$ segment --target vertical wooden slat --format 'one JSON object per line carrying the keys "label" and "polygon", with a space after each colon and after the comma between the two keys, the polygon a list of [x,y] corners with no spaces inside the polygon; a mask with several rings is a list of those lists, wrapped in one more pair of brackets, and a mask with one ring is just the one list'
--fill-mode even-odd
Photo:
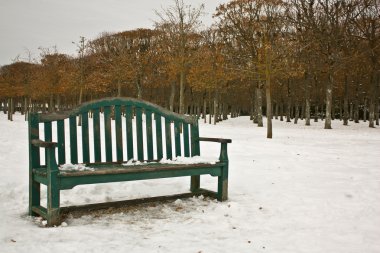
{"label": "vertical wooden slat", "polygon": [[106,162],[111,162],[112,160],[112,142],[111,123],[111,107],[109,106],[105,106],[104,109],[104,125],[105,143]]}
{"label": "vertical wooden slat", "polygon": [[143,143],[143,139],[142,120],[142,109],[137,107],[136,107],[136,131],[137,143],[138,159],[139,161],[143,161],[144,159]]}
{"label": "vertical wooden slat", "polygon": [[70,132],[70,149],[71,163],[73,164],[77,164],[78,162],[78,156],[77,139],[77,135],[76,120],[76,116],[74,116],[69,118]]}
{"label": "vertical wooden slat", "polygon": [[199,133],[198,124],[196,123],[191,125],[191,156],[199,156],[200,154],[199,137]]}
{"label": "vertical wooden slat", "polygon": [[34,216],[39,215],[32,211],[32,207],[40,206],[40,183],[34,182],[33,173],[33,169],[40,167],[40,148],[36,147],[31,144],[31,141],[35,139],[39,140],[39,128],[38,115],[35,113],[30,113],[29,118],[29,146],[29,214]]}
{"label": "vertical wooden slat", "polygon": [[147,110],[145,111],[146,119],[146,128],[147,144],[147,148],[148,160],[152,160],[154,159],[153,152],[153,142],[152,125],[152,115],[151,111]]}
{"label": "vertical wooden slat", "polygon": [[[195,123],[194,123],[190,125],[191,135],[191,156],[200,156],[199,135],[198,120],[196,120]],[[195,192],[199,190],[200,186],[200,176],[198,175],[196,176],[191,176],[190,190],[193,192]]]}
{"label": "vertical wooden slat", "polygon": [[185,157],[189,157],[190,155],[189,137],[189,125],[185,123],[183,123],[183,135],[184,151],[184,155]]}
{"label": "vertical wooden slat", "polygon": [[181,156],[181,143],[180,139],[181,129],[181,123],[177,121],[175,121],[174,124],[175,143],[176,158],[177,156]]}
{"label": "vertical wooden slat", "polygon": [[132,111],[132,107],[129,105],[127,105],[126,108],[126,134],[127,152],[127,158],[128,160],[133,159],[134,154],[133,145],[133,135],[132,120],[133,116]]}
{"label": "vertical wooden slat", "polygon": [[81,114],[82,124],[82,147],[83,163],[88,163],[90,162],[89,147],[89,138],[88,119],[88,114],[87,112]]}
{"label": "vertical wooden slat", "polygon": [[57,132],[58,150],[58,163],[61,164],[65,164],[66,159],[65,152],[65,133],[64,120],[58,120],[57,123]]}
{"label": "vertical wooden slat", "polygon": [[165,130],[166,148],[166,158],[168,159],[172,159],[172,155],[171,132],[171,121],[169,119],[165,118]]}
{"label": "vertical wooden slat", "polygon": [[116,142],[117,160],[118,162],[122,162],[123,160],[123,152],[122,133],[121,112],[121,109],[119,105],[116,105],[115,108],[115,126]]}
{"label": "vertical wooden slat", "polygon": [[[52,122],[44,122],[44,137],[46,142],[51,142],[52,140]],[[45,149],[45,164],[47,164],[47,149]]]}
{"label": "vertical wooden slat", "polygon": [[160,160],[163,158],[163,154],[162,137],[162,126],[161,115],[160,115],[156,113],[155,112],[156,130],[156,139],[157,155],[157,159]]}
{"label": "vertical wooden slat", "polygon": [[101,162],[101,147],[100,128],[100,115],[99,108],[93,110],[93,124],[94,142],[94,152],[95,162]]}

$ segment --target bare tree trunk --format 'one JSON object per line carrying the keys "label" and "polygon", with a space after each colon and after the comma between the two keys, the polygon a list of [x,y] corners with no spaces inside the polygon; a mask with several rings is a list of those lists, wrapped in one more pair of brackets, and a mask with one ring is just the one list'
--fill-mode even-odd
{"label": "bare tree trunk", "polygon": [[317,104],[316,104],[314,108],[315,113],[314,118],[314,122],[318,122],[318,118],[319,108]]}
{"label": "bare tree trunk", "polygon": [[204,98],[203,103],[203,113],[204,123],[206,123],[207,119],[207,112],[206,114],[207,110],[207,102],[206,98]]}
{"label": "bare tree trunk", "polygon": [[379,97],[380,76],[380,72],[378,72],[377,75],[377,80],[376,78],[377,84],[375,91],[375,115],[376,125],[379,126],[379,114],[380,108],[379,99],[378,95]]}
{"label": "bare tree trunk", "polygon": [[331,109],[331,119],[334,120],[335,120],[335,104],[333,99]]}
{"label": "bare tree trunk", "polygon": [[343,125],[348,125],[349,112],[348,103],[348,84],[347,75],[345,75],[344,88],[344,110],[343,121]]}
{"label": "bare tree trunk", "polygon": [[353,121],[353,115],[354,107],[353,109],[354,105],[352,101],[351,101],[350,105],[350,109],[349,114],[350,121]]}
{"label": "bare tree trunk", "polygon": [[180,86],[179,103],[179,113],[182,114],[184,113],[184,99],[185,93],[184,95],[185,87],[185,73],[183,69],[180,73]]}
{"label": "bare tree trunk", "polygon": [[275,108],[275,118],[277,121],[278,118],[279,106],[277,102],[276,101]]}
{"label": "bare tree trunk", "polygon": [[219,97],[218,91],[215,91],[214,98],[214,124],[215,126],[218,121],[219,108],[218,99],[218,95]]}
{"label": "bare tree trunk", "polygon": [[8,101],[8,120],[13,121],[13,118],[14,102],[13,98],[9,98]]}
{"label": "bare tree trunk", "polygon": [[363,110],[363,121],[366,122],[367,120],[367,98],[364,99]]}
{"label": "bare tree trunk", "polygon": [[298,102],[296,102],[295,107],[295,111],[294,124],[297,124],[298,123],[299,113],[299,107]]}
{"label": "bare tree trunk", "polygon": [[257,121],[258,127],[263,127],[262,110],[262,93],[261,88],[257,87],[259,88],[256,88],[257,102]]}
{"label": "bare tree trunk", "polygon": [[254,120],[254,104],[253,99],[250,99],[250,120]]}
{"label": "bare tree trunk", "polygon": [[213,123],[212,122],[212,117],[213,111],[211,98],[211,94],[209,92],[209,124]]}
{"label": "bare tree trunk", "polygon": [[379,77],[380,73],[378,74],[375,69],[373,72],[371,80],[371,96],[369,110],[369,126],[370,128],[374,128],[375,127],[374,123],[375,119],[375,105],[377,99],[378,101],[378,97],[376,96],[377,80]]}
{"label": "bare tree trunk", "polygon": [[257,90],[258,88],[256,87],[254,92],[254,96],[253,105],[254,105],[253,110],[253,122],[254,124],[258,124],[258,105]]}
{"label": "bare tree trunk", "polygon": [[326,114],[325,125],[324,129],[331,129],[331,122],[332,116],[331,118],[332,104],[333,100],[332,100],[333,82],[333,78],[331,73],[329,73],[328,80],[326,87]]}
{"label": "bare tree trunk", "polygon": [[170,95],[169,102],[170,103],[169,106],[170,111],[174,112],[174,107],[175,91],[175,82],[173,82],[175,81],[171,82],[171,91]]}
{"label": "bare tree trunk", "polygon": [[355,123],[359,123],[359,101],[357,96],[355,100],[354,111],[354,121]]}
{"label": "bare tree trunk", "polygon": [[117,96],[120,97],[121,97],[121,83],[119,79],[117,81],[117,92],[118,90]]}
{"label": "bare tree trunk", "polygon": [[[138,79],[137,77],[136,83],[137,93],[137,97],[138,99],[142,99],[143,95],[143,90],[140,76]],[[120,90],[121,92],[121,87]]]}
{"label": "bare tree trunk", "polygon": [[49,109],[49,113],[53,112],[54,111],[53,106],[54,108],[53,95],[54,94],[50,94]]}
{"label": "bare tree trunk", "polygon": [[272,110],[271,91],[271,71],[272,73],[271,66],[272,61],[271,58],[271,51],[266,47],[265,51],[266,51],[266,78],[266,86],[265,84],[266,92],[266,106],[267,126],[267,138],[272,138],[273,133],[272,130]]}
{"label": "bare tree trunk", "polygon": [[25,121],[28,121],[29,111],[29,99],[26,97],[24,97],[24,109],[25,117]]}

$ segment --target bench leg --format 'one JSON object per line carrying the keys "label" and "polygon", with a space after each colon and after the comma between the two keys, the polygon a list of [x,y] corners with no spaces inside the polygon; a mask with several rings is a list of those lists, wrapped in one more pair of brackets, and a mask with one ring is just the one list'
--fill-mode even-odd
{"label": "bench leg", "polygon": [[222,168],[222,175],[218,177],[218,186],[217,199],[220,201],[224,201],[228,199],[228,167],[226,166]]}
{"label": "bench leg", "polygon": [[191,183],[190,188],[191,192],[195,193],[196,192],[200,189],[200,177],[199,175],[197,176],[191,176]]}
{"label": "bench leg", "polygon": [[32,176],[31,176],[29,184],[29,215],[32,216],[39,216],[38,214],[32,211],[32,207],[36,207],[40,206],[40,183],[35,182],[32,178]]}
{"label": "bench leg", "polygon": [[50,226],[60,225],[61,224],[60,219],[60,192],[58,184],[58,171],[55,171],[50,173],[49,177],[47,189],[47,225]]}

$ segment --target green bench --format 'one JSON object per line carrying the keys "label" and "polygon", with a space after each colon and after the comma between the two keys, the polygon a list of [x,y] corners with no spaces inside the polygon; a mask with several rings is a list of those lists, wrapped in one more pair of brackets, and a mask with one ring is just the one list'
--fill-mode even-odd
{"label": "green bench", "polygon": [[[218,177],[218,187],[217,192],[211,192],[220,201],[227,200],[228,188],[228,166],[227,143],[231,143],[230,139],[207,138],[199,137],[198,121],[196,117],[182,115],[171,112],[161,107],[145,101],[131,98],[108,98],[85,103],[72,110],[53,113],[30,113],[29,120],[29,214],[33,216],[40,216],[46,219],[48,226],[59,225],[62,219],[60,204],[60,191],[70,189],[78,185],[151,179],[190,176],[191,180],[190,187],[191,193],[198,193],[203,190],[200,186],[200,175],[209,175]],[[221,142],[221,148],[219,160],[214,163],[196,163],[190,162],[186,164],[160,163],[161,158],[172,160],[178,156],[191,157],[200,155],[200,141]],[[40,184],[47,185],[47,203],[46,208],[40,205]],[[91,169],[77,170],[63,170],[59,167],[68,163],[75,164],[79,163]],[[81,126],[77,126],[79,117],[81,121]],[[138,165],[129,165],[135,160]],[[40,131],[44,137],[40,139]],[[112,128],[112,120],[115,120]],[[65,137],[68,132],[69,136]]]}

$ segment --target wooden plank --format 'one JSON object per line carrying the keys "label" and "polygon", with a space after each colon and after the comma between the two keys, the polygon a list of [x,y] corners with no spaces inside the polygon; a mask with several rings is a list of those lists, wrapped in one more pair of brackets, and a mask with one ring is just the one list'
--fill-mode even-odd
{"label": "wooden plank", "polygon": [[[100,175],[127,174],[138,173],[142,174],[148,172],[153,172],[172,171],[187,170],[195,172],[200,169],[211,169],[206,173],[215,176],[221,175],[220,167],[222,167],[226,164],[217,162],[214,164],[209,163],[187,164],[159,164],[161,163],[153,164],[142,165],[124,166],[119,164],[112,166],[104,166],[97,168],[95,166],[94,170],[76,171],[69,171],[61,172],[60,177],[72,177],[83,176]],[[210,170],[213,168],[217,170],[214,171]]]}
{"label": "wooden plank", "polygon": [[77,116],[73,116],[69,118],[70,132],[70,149],[71,163],[73,164],[77,164],[78,162],[78,157],[77,138],[77,128],[76,122],[77,124],[76,117]]}
{"label": "wooden plank", "polygon": [[106,161],[108,162],[112,161],[112,141],[111,122],[111,108],[110,106],[106,106],[105,108],[104,106],[104,127],[105,141],[105,145]]}
{"label": "wooden plank", "polygon": [[143,161],[144,159],[143,135],[142,112],[142,108],[136,107],[136,131],[137,143],[138,159],[139,161]]}
{"label": "wooden plank", "polygon": [[155,112],[156,130],[156,140],[157,156],[157,160],[161,160],[163,157],[163,153],[162,136],[162,126],[161,115],[156,113]]}
{"label": "wooden plank", "polygon": [[174,124],[175,143],[175,147],[176,157],[181,156],[181,143],[180,139],[181,129],[181,122],[177,121],[175,121]]}
{"label": "wooden plank", "polygon": [[134,155],[133,140],[133,133],[132,120],[133,116],[132,107],[130,106],[126,106],[126,117],[125,115],[126,121],[126,134],[127,152],[127,158],[128,160],[133,159]]}
{"label": "wooden plank", "polygon": [[232,141],[231,139],[215,138],[199,137],[199,141],[215,142],[222,143],[231,143]]}
{"label": "wooden plank", "polygon": [[57,133],[58,151],[58,164],[65,164],[66,160],[65,151],[65,133],[64,120],[61,120],[57,121]]}
{"label": "wooden plank", "polygon": [[185,157],[189,157],[190,156],[190,152],[189,137],[189,125],[187,123],[183,123],[183,135],[184,151],[184,155]]}
{"label": "wooden plank", "polygon": [[165,130],[166,148],[166,159],[172,159],[172,151],[171,128],[171,123],[170,119],[165,118]]}
{"label": "wooden plank", "polygon": [[[52,142],[52,122],[45,122],[44,125],[44,137],[46,142]],[[45,149],[45,164],[47,164],[47,149]]]}
{"label": "wooden plank", "polygon": [[29,214],[34,216],[39,214],[33,210],[33,207],[40,206],[40,184],[34,180],[34,176],[33,169],[41,166],[40,163],[40,149],[32,144],[32,140],[39,139],[39,129],[38,114],[34,113],[30,113],[28,121],[29,149]]}
{"label": "wooden plank", "polygon": [[194,124],[190,126],[191,130],[191,156],[199,156],[200,154],[199,137],[199,133],[198,124]]}
{"label": "wooden plank", "polygon": [[100,115],[99,108],[95,108],[97,109],[93,109],[93,124],[94,142],[94,154],[95,162],[101,162],[101,147],[100,128]]}
{"label": "wooden plank", "polygon": [[82,149],[83,163],[88,163],[90,162],[89,147],[89,140],[88,117],[88,113],[83,113],[81,114],[82,124]]}
{"label": "wooden plank", "polygon": [[152,103],[138,99],[130,98],[105,98],[103,99],[95,100],[85,103],[84,103],[70,111],[61,111],[53,113],[41,114],[39,116],[39,122],[53,121],[65,119],[76,115],[103,107],[119,105],[124,106],[138,107],[147,109],[154,113],[157,113],[173,121],[176,120],[192,124],[197,121],[197,117],[182,115],[172,112],[166,109]]}
{"label": "wooden plank", "polygon": [[146,119],[146,128],[147,144],[147,148],[148,160],[152,160],[154,159],[153,152],[153,142],[152,125],[152,113],[148,110],[145,111]]}
{"label": "wooden plank", "polygon": [[170,201],[174,201],[178,199],[185,198],[191,198],[194,196],[198,196],[202,195],[206,197],[216,198],[216,192],[204,189],[199,189],[199,191],[192,193],[183,193],[172,195],[152,197],[136,199],[117,201],[101,203],[90,204],[75,206],[61,207],[61,214],[65,216],[70,214],[75,218],[81,217],[84,213],[87,214],[91,212],[97,211],[105,209],[111,210],[112,207],[113,212],[118,213],[116,212],[121,212],[124,210],[117,210],[118,208],[133,207],[131,206],[145,205],[151,203],[157,203],[161,204]]}
{"label": "wooden plank", "polygon": [[116,144],[116,148],[117,160],[118,162],[122,162],[123,160],[123,151],[122,132],[121,111],[121,109],[120,105],[116,105],[115,108],[115,126]]}

